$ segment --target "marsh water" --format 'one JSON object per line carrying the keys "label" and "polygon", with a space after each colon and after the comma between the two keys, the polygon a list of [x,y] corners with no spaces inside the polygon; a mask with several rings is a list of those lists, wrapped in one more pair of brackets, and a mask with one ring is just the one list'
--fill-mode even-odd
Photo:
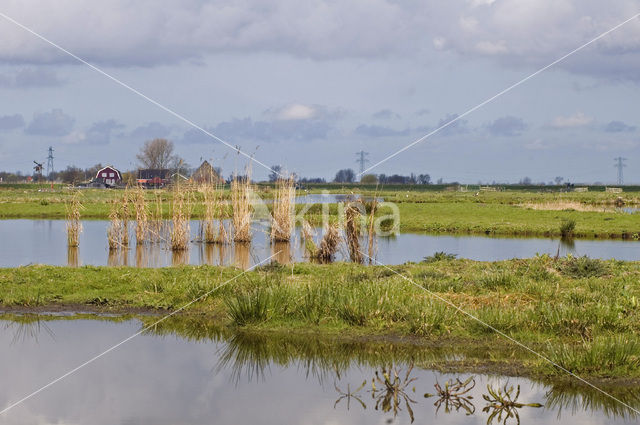
{"label": "marsh water", "polygon": [[[593,390],[573,383],[537,382],[529,379],[455,371],[439,372],[425,366],[435,361],[460,359],[464,354],[413,346],[400,342],[380,341],[376,342],[319,340],[312,336],[284,337],[231,334],[208,327],[166,323],[143,333],[0,415],[0,424],[255,424],[414,424],[432,423],[457,424],[613,424],[634,423],[638,418],[621,404]],[[105,320],[43,320],[21,316],[18,321],[0,320],[0,372],[4,385],[0,386],[0,411],[140,330],[143,326],[137,319],[120,322]],[[518,407],[506,408],[492,402],[490,391],[506,388],[513,399],[519,386]],[[435,385],[458,380],[466,386],[458,390],[459,397],[444,399],[438,395],[424,397],[437,392]],[[635,408],[640,404],[637,387],[606,388]],[[390,382],[385,383],[384,372],[389,372]]]}
{"label": "marsh water", "polygon": [[[278,252],[276,259],[283,263],[306,260],[299,228],[291,243],[271,245],[266,227],[257,225],[254,229],[254,238],[252,244],[216,245],[192,242],[187,251],[174,253],[167,249],[165,244],[154,244],[138,247],[132,241],[128,250],[108,251],[106,234],[109,223],[104,220],[86,220],[82,222],[83,229],[78,249],[67,249],[65,220],[21,220],[0,220],[0,233],[3,238],[0,248],[0,267],[12,267],[37,263],[56,265],[126,265],[142,267],[158,267],[187,264],[236,265],[245,268]],[[581,240],[565,241],[549,238],[508,238],[401,233],[395,236],[376,238],[375,259],[383,264],[399,264],[411,261],[418,261],[439,251],[455,254],[460,258],[487,261],[532,257],[537,254],[562,255],[569,254],[603,259],[640,260],[640,242],[619,240]],[[196,220],[191,223],[192,240],[197,240],[199,224]],[[337,260],[346,259],[346,248],[337,254]],[[316,229],[319,238],[322,229]]]}

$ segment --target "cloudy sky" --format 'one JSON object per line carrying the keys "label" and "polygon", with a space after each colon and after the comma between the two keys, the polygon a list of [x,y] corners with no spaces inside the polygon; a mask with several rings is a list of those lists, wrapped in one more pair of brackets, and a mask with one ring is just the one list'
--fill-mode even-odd
{"label": "cloudy sky", "polygon": [[[269,0],[183,1],[153,0],[96,2],[63,0],[4,0],[0,6],[0,133],[0,169],[30,171],[33,160],[45,161],[47,146],[55,147],[55,168],[110,163],[123,170],[136,168],[135,154],[145,140],[162,136],[175,142],[177,153],[193,165],[210,158],[228,174],[244,167],[246,160],[224,145],[10,21],[16,21],[268,165],[279,164],[301,175],[331,178],[339,168],[357,168],[355,151],[366,150],[372,165],[639,12],[639,1],[551,0],[350,0]],[[640,183],[640,120],[636,100],[640,98],[640,19],[634,20],[371,171],[377,173],[426,173],[446,181],[517,181],[526,176],[546,183],[558,175],[573,181],[616,182],[613,157],[626,156],[625,181]],[[268,172],[254,163],[253,174],[262,179]]]}

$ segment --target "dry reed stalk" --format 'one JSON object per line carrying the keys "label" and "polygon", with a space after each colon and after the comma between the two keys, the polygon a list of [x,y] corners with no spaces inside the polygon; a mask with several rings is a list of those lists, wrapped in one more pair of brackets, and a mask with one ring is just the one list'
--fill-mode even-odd
{"label": "dry reed stalk", "polygon": [[250,176],[247,172],[247,176],[243,178],[234,177],[231,184],[231,196],[233,212],[232,222],[233,224],[233,238],[234,242],[250,242],[252,237],[251,230],[251,209],[250,194],[252,189],[250,183]]}
{"label": "dry reed stalk", "polygon": [[81,213],[83,206],[79,198],[79,194],[75,192],[70,202],[66,204],[67,220],[66,226],[67,234],[68,247],[77,247],[79,244],[79,235],[82,230],[82,225],[80,221]]}
{"label": "dry reed stalk", "polygon": [[128,199],[128,195],[125,191],[121,203],[121,210],[122,230],[121,243],[123,247],[128,247],[129,243],[129,235],[128,222],[129,216]]}
{"label": "dry reed stalk", "polygon": [[356,207],[354,202],[350,202],[346,204],[345,213],[345,232],[347,245],[351,261],[358,263],[361,263],[363,259],[362,253],[360,247],[361,223],[361,211]]}
{"label": "dry reed stalk", "polygon": [[[220,185],[206,184],[199,190],[203,193],[204,203],[204,219],[201,225],[203,235],[202,238],[205,243],[228,243],[228,234],[224,226],[223,217],[223,212],[224,206],[222,196],[224,188]],[[217,232],[215,222],[217,218],[219,222]]]}
{"label": "dry reed stalk", "polygon": [[134,204],[134,208],[136,220],[136,227],[135,232],[137,245],[142,245],[148,242],[149,232],[149,212],[146,203],[144,189],[139,184],[132,193],[132,200]]}
{"label": "dry reed stalk", "polygon": [[340,241],[339,230],[339,226],[336,224],[329,224],[325,229],[323,237],[320,244],[317,257],[320,261],[324,263],[328,263],[332,261],[334,256],[337,252]]}
{"label": "dry reed stalk", "polygon": [[318,248],[313,238],[315,232],[308,222],[305,219],[302,226],[302,234],[304,243],[305,251],[310,258],[317,258],[318,254]]}
{"label": "dry reed stalk", "polygon": [[375,234],[374,230],[375,214],[378,206],[377,199],[377,190],[374,196],[374,198],[371,204],[369,216],[368,231],[368,259],[370,264],[372,264],[375,253]]}
{"label": "dry reed stalk", "polygon": [[190,193],[186,187],[182,186],[177,186],[174,190],[172,204],[172,223],[170,239],[170,245],[172,250],[177,251],[189,249],[188,247],[190,236],[190,224],[191,210]]}
{"label": "dry reed stalk", "polygon": [[287,179],[281,178],[277,180],[273,208],[271,232],[271,240],[277,242],[286,242],[290,241],[293,225],[292,220],[295,207],[295,182],[293,176]]}
{"label": "dry reed stalk", "polygon": [[121,207],[118,201],[114,200],[112,203],[111,209],[109,214],[110,224],[107,230],[107,234],[109,250],[116,250],[124,245],[122,244],[123,232],[123,223],[121,217],[122,212]]}

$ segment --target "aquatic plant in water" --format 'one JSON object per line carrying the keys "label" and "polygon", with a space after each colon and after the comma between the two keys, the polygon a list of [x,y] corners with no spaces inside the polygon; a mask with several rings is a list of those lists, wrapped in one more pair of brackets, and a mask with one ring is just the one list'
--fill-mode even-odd
{"label": "aquatic plant in water", "polygon": [[475,386],[475,377],[471,376],[467,380],[462,381],[458,378],[453,381],[446,381],[443,388],[437,381],[433,388],[437,389],[435,394],[427,393],[423,395],[426,399],[437,395],[438,399],[434,404],[437,413],[443,405],[445,413],[449,413],[453,410],[458,411],[461,409],[465,411],[467,415],[472,415],[475,411],[475,406],[471,401],[474,397],[468,394]]}
{"label": "aquatic plant in water", "polygon": [[503,388],[494,389],[491,385],[487,385],[488,394],[483,394],[483,399],[489,403],[483,408],[483,412],[491,413],[487,420],[487,424],[492,424],[495,419],[498,423],[502,422],[503,425],[506,425],[509,419],[515,419],[516,423],[520,425],[520,421],[518,409],[525,407],[531,407],[538,408],[544,405],[537,403],[521,403],[517,401],[520,394],[520,386],[518,385],[515,390],[513,386],[508,387],[506,383]]}

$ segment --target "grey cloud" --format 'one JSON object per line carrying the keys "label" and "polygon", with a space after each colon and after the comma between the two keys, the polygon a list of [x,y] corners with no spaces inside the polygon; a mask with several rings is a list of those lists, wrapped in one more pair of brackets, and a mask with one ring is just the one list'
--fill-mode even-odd
{"label": "grey cloud", "polygon": [[[150,66],[190,60],[197,63],[206,55],[230,52],[272,52],[320,60],[393,57],[419,53],[432,49],[452,51],[464,56],[486,58],[502,65],[539,67],[549,63],[628,18],[637,7],[635,0],[620,0],[605,7],[597,0],[546,1],[542,6],[523,5],[507,1],[449,1],[400,2],[389,0],[373,0],[366,2],[333,2],[326,0],[263,0],[259,5],[241,0],[190,1],[179,4],[170,0],[156,0],[93,2],[90,8],[81,2],[71,4],[61,10],[55,0],[41,0],[40,8],[47,11],[46,20],[35,21],[34,30],[44,33],[80,56],[93,62],[124,66]],[[640,35],[637,22],[630,22],[593,46],[588,55],[577,55],[557,65],[576,73],[635,79],[640,78],[636,71],[640,65]],[[42,43],[35,42],[32,35],[15,26],[0,26],[0,59],[8,63],[72,63],[74,59]],[[11,16],[28,16],[31,11],[27,2],[9,2],[4,12]]]}
{"label": "grey cloud", "polygon": [[398,119],[401,118],[400,115],[389,109],[382,109],[382,110],[375,112],[372,116],[373,119],[382,120]]}
{"label": "grey cloud", "polygon": [[73,129],[76,119],[64,113],[62,109],[53,109],[51,112],[35,113],[33,119],[25,130],[26,133],[31,135],[50,136],[59,136],[57,137],[68,135]]}
{"label": "grey cloud", "polygon": [[501,136],[512,137],[520,135],[527,127],[524,121],[520,118],[512,116],[504,116],[506,117],[501,117],[495,120],[491,123],[487,125],[488,132],[495,136]]}
{"label": "grey cloud", "polygon": [[88,143],[93,144],[101,144],[101,145],[110,143],[115,131],[122,130],[126,127],[113,119],[109,119],[109,120],[97,122],[92,125],[86,132],[84,140]]}
{"label": "grey cloud", "polygon": [[[205,128],[210,132],[230,143],[248,140],[269,142],[288,141],[309,141],[327,138],[332,128],[328,122],[319,120],[295,120],[273,121],[255,121],[248,117],[243,119],[235,119],[219,123],[214,127]],[[205,143],[211,141],[210,137],[195,128],[186,132],[182,141],[186,143]]]}
{"label": "grey cloud", "polygon": [[158,122],[151,122],[147,124],[138,127],[131,132],[131,136],[138,139],[145,139],[164,138],[168,136],[171,132],[171,128],[162,124]]}
{"label": "grey cloud", "polygon": [[0,131],[9,131],[24,127],[25,121],[22,115],[17,114],[12,115],[0,116]]}
{"label": "grey cloud", "polygon": [[421,110],[416,111],[416,115],[418,116],[422,116],[427,115],[431,112],[430,110],[426,108],[419,109]]}
{"label": "grey cloud", "polygon": [[[469,132],[467,125],[467,121],[463,119],[459,119],[439,131],[438,134],[445,136],[448,136],[460,134],[464,134]],[[438,121],[437,129],[449,123],[458,118],[459,114],[447,114],[447,115]]]}
{"label": "grey cloud", "polygon": [[632,132],[636,130],[636,126],[631,126],[621,121],[615,121],[615,120],[610,122],[604,126],[604,131],[607,132],[611,133],[628,132]]}
{"label": "grey cloud", "polygon": [[375,138],[389,137],[400,136],[407,136],[411,133],[410,129],[397,130],[389,127],[374,125],[369,125],[363,124],[358,126],[355,130],[355,134],[362,137]]}
{"label": "grey cloud", "polygon": [[56,72],[50,69],[39,67],[35,68],[24,68],[14,73],[8,73],[0,74],[0,87],[16,89],[21,88],[32,88],[55,87],[63,85],[65,83],[57,76]]}

